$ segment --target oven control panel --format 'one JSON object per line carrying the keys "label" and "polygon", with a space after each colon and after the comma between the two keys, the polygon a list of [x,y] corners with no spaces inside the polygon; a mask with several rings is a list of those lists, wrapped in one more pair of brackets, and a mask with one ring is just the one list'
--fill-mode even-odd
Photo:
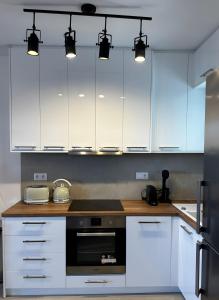
{"label": "oven control panel", "polygon": [[124,216],[111,216],[95,217],[97,216],[91,217],[76,217],[72,216],[66,218],[66,222],[67,228],[115,228],[125,228],[126,226],[126,220]]}

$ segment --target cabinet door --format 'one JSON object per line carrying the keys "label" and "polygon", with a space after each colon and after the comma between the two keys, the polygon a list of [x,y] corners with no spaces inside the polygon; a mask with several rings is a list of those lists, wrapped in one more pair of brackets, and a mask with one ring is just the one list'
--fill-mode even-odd
{"label": "cabinet door", "polygon": [[136,63],[133,56],[131,49],[126,49],[124,52],[124,112],[123,135],[123,152],[146,152],[150,150],[150,106],[151,84],[151,51],[148,51],[146,61],[143,63]]}
{"label": "cabinet door", "polygon": [[153,52],[153,77],[152,116],[153,120],[152,143],[152,149],[156,152],[178,152],[185,151],[186,143],[187,102],[188,86],[188,53],[168,52]]}
{"label": "cabinet door", "polygon": [[195,294],[195,278],[196,256],[196,243],[199,237],[195,232],[188,224],[181,220],[180,219],[179,228],[179,251],[178,280],[179,280],[178,284],[181,291],[186,300],[196,300],[198,299]]}
{"label": "cabinet door", "polygon": [[188,97],[188,101],[187,124],[187,142],[186,151],[189,152],[203,153],[204,151],[204,141],[205,119],[205,87],[198,87],[194,88],[190,87],[189,90]]}
{"label": "cabinet door", "polygon": [[40,118],[39,95],[39,57],[32,57],[26,54],[26,49],[22,47],[15,47],[11,49],[11,87],[11,150],[16,151],[32,151],[40,149]]}
{"label": "cabinet door", "polygon": [[154,287],[171,286],[171,217],[127,217],[127,221],[126,228],[127,235],[126,278],[126,285],[129,287]]}
{"label": "cabinet door", "polygon": [[67,150],[68,146],[68,101],[67,78],[67,60],[65,56],[63,48],[43,48],[40,53],[40,95],[41,117],[41,140],[42,150],[49,151],[62,151]]}
{"label": "cabinet door", "polygon": [[77,48],[77,56],[76,59],[68,60],[68,72],[69,94],[69,149],[80,148],[84,148],[88,147],[94,150],[95,148],[95,48],[90,47],[84,48]]}
{"label": "cabinet door", "polygon": [[123,114],[123,104],[124,100],[123,89],[123,49],[111,49],[110,55],[110,59],[106,61],[98,59],[98,50],[96,53],[96,141],[97,151],[101,148],[108,147],[122,148],[122,136]]}

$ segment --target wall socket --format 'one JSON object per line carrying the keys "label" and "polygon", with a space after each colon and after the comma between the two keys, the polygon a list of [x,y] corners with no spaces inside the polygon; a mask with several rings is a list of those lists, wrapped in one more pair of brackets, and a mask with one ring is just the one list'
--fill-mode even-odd
{"label": "wall socket", "polygon": [[34,173],[34,181],[47,181],[47,173]]}
{"label": "wall socket", "polygon": [[149,173],[147,172],[136,172],[136,180],[148,180],[149,178]]}

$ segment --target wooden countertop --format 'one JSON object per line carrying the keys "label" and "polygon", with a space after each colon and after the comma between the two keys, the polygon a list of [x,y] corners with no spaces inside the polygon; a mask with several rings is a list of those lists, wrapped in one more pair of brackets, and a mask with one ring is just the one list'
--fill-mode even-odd
{"label": "wooden countertop", "polygon": [[103,216],[107,215],[124,216],[180,216],[195,229],[196,222],[184,214],[172,205],[162,203],[157,206],[150,206],[145,202],[141,200],[121,200],[124,210],[125,211],[97,211],[99,212],[91,211],[68,211],[69,205],[71,204],[56,204],[50,201],[48,204],[38,205],[28,205],[21,201],[17,203],[2,213],[2,217],[41,217],[46,216],[50,217],[55,216]]}

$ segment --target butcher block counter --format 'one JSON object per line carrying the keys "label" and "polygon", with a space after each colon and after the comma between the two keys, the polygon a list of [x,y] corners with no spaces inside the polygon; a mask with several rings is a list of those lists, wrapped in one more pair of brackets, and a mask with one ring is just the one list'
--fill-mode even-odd
{"label": "butcher block counter", "polygon": [[56,204],[50,201],[48,204],[38,205],[28,205],[21,201],[17,203],[2,213],[2,217],[41,217],[45,216],[49,217],[60,216],[102,216],[106,215],[127,216],[179,216],[191,226],[196,229],[196,222],[176,208],[170,204],[166,204],[162,203],[157,206],[150,206],[145,202],[141,200],[121,200],[124,210],[122,211],[97,211],[99,212],[91,211],[68,211],[70,203],[64,204]]}

